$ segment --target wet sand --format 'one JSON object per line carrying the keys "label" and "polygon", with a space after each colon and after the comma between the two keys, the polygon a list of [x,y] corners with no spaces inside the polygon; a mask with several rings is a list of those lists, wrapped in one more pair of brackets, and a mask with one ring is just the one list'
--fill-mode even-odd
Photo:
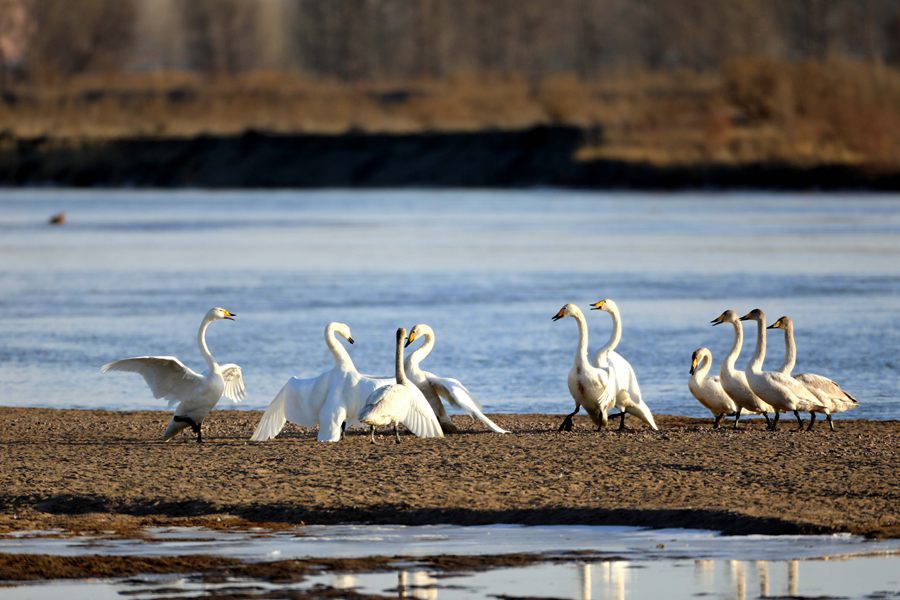
{"label": "wet sand", "polygon": [[900,477],[900,422],[836,418],[836,433],[820,423],[814,432],[795,432],[792,420],[783,420],[777,432],[768,432],[760,420],[743,421],[740,431],[712,430],[710,420],[659,415],[660,432],[653,432],[631,420],[626,432],[593,432],[586,417],[576,418],[573,433],[556,432],[563,415],[490,415],[513,435],[491,434],[464,417],[454,417],[464,434],[426,441],[407,434],[396,445],[386,430],[374,446],[363,429],[354,430],[339,444],[317,444],[314,433],[289,424],[276,440],[260,444],[247,441],[262,413],[250,411],[214,411],[205,423],[203,445],[185,434],[166,444],[160,441],[169,413],[0,408],[0,532],[55,529],[99,535],[137,535],[146,526],[264,527],[285,528],[305,523],[484,524],[490,523],[632,525],[713,529],[732,534],[781,534],[849,532],[874,537],[900,537]]}

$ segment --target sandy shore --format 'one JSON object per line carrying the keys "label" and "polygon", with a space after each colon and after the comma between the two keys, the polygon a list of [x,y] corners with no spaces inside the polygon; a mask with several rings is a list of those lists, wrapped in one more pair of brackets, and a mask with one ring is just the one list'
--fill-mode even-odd
{"label": "sandy shore", "polygon": [[0,532],[55,528],[78,532],[132,534],[149,525],[173,525],[293,527],[301,523],[369,522],[407,524],[443,523],[616,524],[716,529],[728,533],[814,533],[849,532],[876,537],[900,537],[900,477],[900,422],[836,419],[837,433],[820,425],[814,433],[795,432],[789,419],[775,433],[765,431],[760,421],[750,421],[738,431],[710,429],[710,421],[661,415],[659,433],[633,423],[625,433],[591,431],[585,418],[576,419],[576,432],[557,433],[561,415],[490,415],[514,435],[490,434],[466,418],[455,418],[465,433],[438,440],[421,440],[406,434],[398,445],[386,435],[374,446],[362,430],[353,430],[341,444],[318,444],[313,433],[289,425],[277,440],[261,444],[248,442],[260,412],[214,411],[204,425],[204,443],[198,445],[186,434],[167,444],[159,441],[169,413],[0,408]]}

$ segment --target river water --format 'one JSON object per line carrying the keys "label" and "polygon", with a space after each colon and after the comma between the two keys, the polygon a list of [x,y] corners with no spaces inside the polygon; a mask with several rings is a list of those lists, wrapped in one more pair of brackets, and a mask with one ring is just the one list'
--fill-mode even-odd
{"label": "river water", "polygon": [[[587,304],[608,296],[618,301],[625,330],[619,352],[632,362],[653,412],[701,416],[708,414],[690,395],[686,386],[692,350],[704,344],[713,350],[716,365],[731,343],[731,330],[708,325],[723,309],[763,308],[771,321],[784,313],[795,318],[799,372],[810,371],[836,378],[861,401],[856,418],[896,419],[900,326],[900,195],[724,193],[647,194],[618,192],[526,191],[159,191],[38,189],[0,191],[0,405],[129,409],[162,408],[135,374],[99,374],[102,362],[133,355],[175,355],[198,371],[205,367],[196,347],[196,328],[209,306],[223,306],[239,315],[237,321],[213,324],[208,345],[220,361],[242,364],[248,391],[247,408],[264,408],[289,376],[318,374],[331,364],[321,336],[325,324],[333,319],[350,323],[356,343],[350,353],[362,372],[390,374],[395,327],[427,322],[437,331],[437,348],[424,365],[436,373],[461,379],[490,412],[567,412],[572,404],[565,383],[577,341],[574,321],[550,322],[563,303]],[[588,313],[592,349],[604,344],[611,330],[608,314]],[[771,337],[768,367],[778,366],[784,349],[780,331]],[[48,226],[47,218],[63,210],[69,219],[63,227]],[[748,357],[756,335],[748,326],[742,365]]]}

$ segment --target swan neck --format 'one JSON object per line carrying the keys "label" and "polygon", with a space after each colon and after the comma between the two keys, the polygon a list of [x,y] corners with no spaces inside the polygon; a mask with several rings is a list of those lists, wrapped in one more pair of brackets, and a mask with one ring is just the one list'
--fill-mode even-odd
{"label": "swan neck", "polygon": [[793,325],[789,325],[784,329],[785,343],[785,356],[783,364],[780,370],[786,375],[790,375],[795,366],[796,360],[796,347],[793,329]]}
{"label": "swan neck", "polygon": [[740,321],[733,321],[732,324],[734,329],[735,335],[732,347],[726,356],[723,362],[723,370],[734,371],[736,361],[740,353],[743,343],[743,329]]}
{"label": "swan neck", "polygon": [[619,345],[622,334],[622,328],[621,319],[617,308],[613,308],[609,313],[611,316],[613,323],[613,329],[611,333],[610,338],[606,345],[599,352],[611,352]]}
{"label": "swan neck", "polygon": [[573,315],[577,323],[579,332],[579,339],[577,352],[575,358],[575,362],[588,362],[588,328],[583,314],[579,313]]}
{"label": "swan neck", "polygon": [[340,342],[336,334],[336,328],[330,325],[329,325],[326,331],[325,341],[328,348],[337,363],[351,366],[353,365],[351,357],[344,346]]}
{"label": "swan neck", "polygon": [[201,324],[198,333],[198,345],[201,353],[211,370],[217,363],[216,362],[206,343],[206,332],[212,320],[206,317]]}
{"label": "swan neck", "polygon": [[404,353],[403,340],[402,338],[397,341],[395,356],[395,375],[398,384],[407,384],[408,382],[404,367]]}
{"label": "swan neck", "polygon": [[753,358],[748,368],[754,372],[761,372],[766,352],[766,332],[764,319],[760,318],[761,319],[755,319],[757,326],[757,335],[755,351]]}
{"label": "swan neck", "polygon": [[407,365],[413,368],[417,368],[422,360],[424,360],[431,352],[435,344],[434,336],[429,333],[427,333],[422,336],[424,339],[424,343],[410,353],[406,360]]}

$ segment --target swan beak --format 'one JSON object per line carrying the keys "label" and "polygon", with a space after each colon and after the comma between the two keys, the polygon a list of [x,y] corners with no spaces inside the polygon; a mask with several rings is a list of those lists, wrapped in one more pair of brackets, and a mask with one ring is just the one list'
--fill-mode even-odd
{"label": "swan beak", "polygon": [[226,310],[225,312],[225,316],[224,318],[228,320],[232,320],[232,322],[237,315]]}
{"label": "swan beak", "polygon": [[604,306],[606,301],[602,300],[590,305],[590,309],[593,310],[602,310]]}
{"label": "swan beak", "polygon": [[408,347],[416,338],[415,334],[411,331],[407,338],[407,340],[404,346],[404,347]]}
{"label": "swan beak", "polygon": [[766,327],[766,329],[776,329],[780,328],[780,323],[781,322],[777,321],[772,324]]}
{"label": "swan beak", "polygon": [[557,314],[552,317],[552,321],[557,321],[565,317],[564,311],[561,309]]}
{"label": "swan beak", "polygon": [[347,340],[350,344],[355,344],[355,342],[353,338],[352,337],[348,337]]}
{"label": "swan beak", "polygon": [[724,321],[724,313],[717,318],[710,321],[711,325],[715,326],[723,323]]}
{"label": "swan beak", "polygon": [[698,359],[696,354],[695,352],[692,356],[692,360],[691,367],[689,371],[689,374],[693,375],[698,363]]}
{"label": "swan beak", "polygon": [[739,318],[740,321],[744,321],[753,319],[752,311]]}

